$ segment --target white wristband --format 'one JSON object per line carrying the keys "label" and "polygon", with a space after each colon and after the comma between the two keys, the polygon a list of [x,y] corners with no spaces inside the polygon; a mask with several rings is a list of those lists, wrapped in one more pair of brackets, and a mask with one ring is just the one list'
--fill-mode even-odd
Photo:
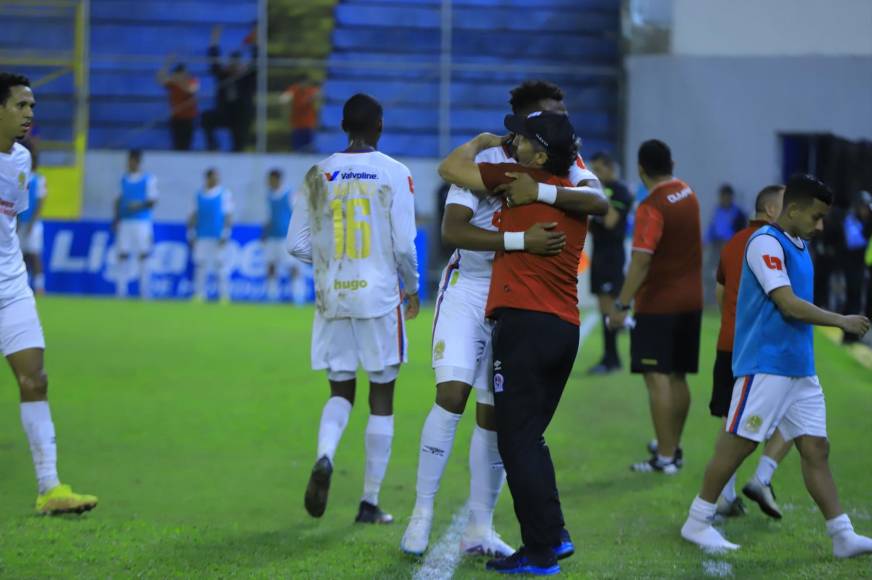
{"label": "white wristband", "polygon": [[556,202],[557,196],[557,186],[544,183],[538,183],[538,191],[537,200],[542,203],[552,205]]}
{"label": "white wristband", "polygon": [[525,248],[524,236],[525,236],[524,232],[506,232],[504,235],[504,249],[507,251],[523,251]]}

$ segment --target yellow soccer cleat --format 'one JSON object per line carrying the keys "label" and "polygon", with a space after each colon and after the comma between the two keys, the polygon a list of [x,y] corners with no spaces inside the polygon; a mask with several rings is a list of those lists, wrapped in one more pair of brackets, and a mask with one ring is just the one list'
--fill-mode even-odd
{"label": "yellow soccer cleat", "polygon": [[81,495],[73,492],[69,485],[62,484],[53,488],[47,492],[38,496],[36,502],[36,510],[40,513],[46,515],[55,515],[67,513],[76,513],[80,514],[92,510],[97,506],[98,498],[90,495]]}

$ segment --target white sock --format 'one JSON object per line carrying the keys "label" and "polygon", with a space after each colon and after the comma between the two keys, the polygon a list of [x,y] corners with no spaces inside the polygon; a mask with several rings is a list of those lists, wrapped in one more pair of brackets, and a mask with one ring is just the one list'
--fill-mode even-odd
{"label": "white sock", "polygon": [[306,301],[307,283],[304,274],[298,274],[290,280],[290,285],[292,300],[294,304],[302,304]]}
{"label": "white sock", "polygon": [[33,280],[34,288],[37,292],[41,292],[45,290],[45,273],[41,273],[33,276]]}
{"label": "white sock", "polygon": [[277,301],[280,297],[278,276],[273,276],[267,279],[267,299],[271,301]]}
{"label": "white sock", "polygon": [[117,275],[116,296],[120,298],[126,297],[128,292],[128,274],[129,262],[128,258],[123,260],[119,260],[117,267]]}
{"label": "white sock", "polygon": [[203,265],[195,265],[194,278],[194,292],[197,297],[204,300],[206,299],[206,285],[208,280],[209,272],[207,268]]}
{"label": "white sock", "polygon": [[37,479],[39,492],[41,495],[59,484],[57,469],[57,453],[54,428],[48,402],[44,401],[20,403],[21,421],[29,442]]}
{"label": "white sock", "polygon": [[699,524],[706,526],[710,526],[716,512],[717,507],[715,503],[710,503],[697,496],[692,502],[689,514],[690,519]]}
{"label": "white sock", "polygon": [[675,457],[671,456],[667,456],[661,455],[658,452],[657,457],[657,461],[662,465],[667,465],[673,463]]}
{"label": "white sock", "polygon": [[763,454],[760,458],[755,474],[755,476],[759,481],[765,485],[769,485],[773,475],[779,464],[773,459]]}
{"label": "white sock", "polygon": [[319,429],[317,459],[326,455],[332,463],[338,444],[347,425],[352,406],[347,399],[340,397],[330,397],[323,408]]}
{"label": "white sock", "polygon": [[416,492],[417,496],[416,501],[415,512],[425,512],[432,513],[435,496],[438,490],[442,476],[451,452],[458,424],[462,415],[449,412],[435,403],[426,419],[422,430],[417,477]]}
{"label": "white sock", "polygon": [[827,532],[830,537],[834,537],[844,532],[852,532],[854,531],[852,523],[848,515],[843,513],[843,514],[832,519],[826,521]]}
{"label": "white sock", "polygon": [[145,299],[151,298],[151,270],[149,264],[149,259],[146,258],[139,261],[140,269],[140,296]]}
{"label": "white sock", "polygon": [[469,527],[490,531],[493,524],[493,514],[505,477],[504,467],[498,450],[497,439],[497,432],[486,430],[476,425],[471,438],[469,459],[470,477],[470,493],[468,505],[470,510]]}
{"label": "white sock", "polygon": [[365,434],[366,461],[363,500],[373,505],[378,505],[380,488],[390,459],[394,429],[394,415],[385,416],[370,415]]}
{"label": "white sock", "polygon": [[721,495],[726,502],[732,502],[736,499],[737,495],[735,487],[736,479],[736,474],[734,473],[729,480],[723,489]]}
{"label": "white sock", "polygon": [[231,277],[229,272],[219,271],[218,275],[219,279],[219,295],[220,299],[225,301],[230,300],[231,295],[230,280]]}

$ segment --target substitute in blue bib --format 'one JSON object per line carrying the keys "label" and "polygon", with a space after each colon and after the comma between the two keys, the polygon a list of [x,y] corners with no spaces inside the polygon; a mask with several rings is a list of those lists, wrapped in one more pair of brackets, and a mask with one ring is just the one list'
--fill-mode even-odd
{"label": "substitute in blue bib", "polygon": [[33,144],[28,140],[23,143],[31,152],[31,174],[27,183],[28,199],[28,209],[17,216],[17,232],[23,256],[33,291],[38,295],[45,293],[45,278],[42,261],[43,245],[43,235],[42,210],[47,193],[46,177],[38,172],[38,152]]}
{"label": "substitute in blue bib", "polygon": [[267,212],[268,218],[263,228],[261,239],[263,243],[267,268],[266,292],[268,300],[275,302],[281,300],[283,295],[282,281],[287,280],[294,303],[302,303],[305,299],[305,281],[303,277],[304,265],[287,251],[286,242],[288,229],[292,214],[293,197],[292,190],[284,184],[281,170],[276,168],[269,172],[267,180]]}
{"label": "substitute in blue bib", "polygon": [[196,193],[195,206],[188,222],[188,240],[193,249],[193,259],[195,267],[194,282],[194,299],[201,302],[206,300],[209,293],[207,285],[212,275],[218,277],[218,293],[221,303],[227,303],[230,299],[230,268],[227,246],[232,230],[232,219],[234,207],[232,193],[220,183],[219,175],[216,169],[211,168],[206,171],[204,187]]}
{"label": "substitute in blue bib", "polygon": [[120,180],[119,193],[115,203],[115,216],[113,227],[116,237],[117,264],[116,277],[116,292],[118,297],[127,297],[130,280],[135,279],[137,268],[139,275],[139,293],[144,298],[150,298],[150,277],[149,258],[153,245],[153,227],[152,212],[158,200],[158,193],[156,179],[153,175],[141,170],[143,156],[141,150],[132,150],[128,153],[127,170]]}
{"label": "substitute in blue bib", "polygon": [[785,441],[794,441],[800,453],[805,484],[825,519],[827,532],[832,539],[834,557],[843,558],[872,553],[872,539],[856,534],[849,517],[842,508],[828,462],[829,446],[827,435],[825,397],[815,370],[812,325],[834,326],[862,337],[870,329],[870,321],[862,315],[841,315],[818,308],[813,302],[814,272],[807,241],[823,230],[823,220],[833,201],[832,191],[813,176],[798,175],[788,181],[783,198],[783,209],[775,223],[762,227],[751,236],[745,250],[743,271],[738,295],[732,373],[737,377],[725,429],[718,441],[714,455],[706,470],[701,491],[691,505],[689,516],[681,530],[682,537],[709,551],[736,550],[739,546],[728,541],[712,526],[718,495],[748,455],[777,429]]}

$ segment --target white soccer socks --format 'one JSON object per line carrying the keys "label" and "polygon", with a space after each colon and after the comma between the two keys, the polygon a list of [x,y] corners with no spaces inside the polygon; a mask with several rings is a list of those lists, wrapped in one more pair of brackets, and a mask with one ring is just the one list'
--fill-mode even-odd
{"label": "white soccer socks", "polygon": [[470,510],[469,528],[489,532],[492,528],[493,513],[505,478],[505,470],[497,447],[497,432],[486,430],[476,424],[471,438],[469,459],[470,477],[470,492],[468,505]]}
{"label": "white soccer socks", "polygon": [[366,462],[364,485],[364,493],[361,500],[377,506],[380,488],[390,459],[394,429],[394,415],[384,416],[370,415],[365,434]]}
{"label": "white soccer socks", "polygon": [[57,452],[55,438],[55,431],[47,401],[20,403],[21,421],[29,442],[37,479],[40,495],[59,485],[57,470]]}
{"label": "white soccer socks", "polygon": [[736,474],[734,473],[729,480],[725,486],[721,493],[721,497],[728,503],[732,503],[737,498],[736,487]]}
{"label": "white soccer socks", "polygon": [[838,558],[848,558],[866,554],[872,553],[872,539],[859,535],[854,532],[853,526],[849,518],[845,513],[826,522],[827,532],[832,539],[834,556]]}
{"label": "white soccer socks", "polygon": [[351,403],[347,399],[340,397],[330,397],[323,409],[319,429],[317,459],[327,455],[332,464],[338,444],[347,425],[352,407]]}
{"label": "white soccer socks", "polygon": [[765,486],[770,484],[774,473],[778,466],[778,463],[773,459],[765,455],[761,455],[755,474],[756,479]]}
{"label": "white soccer socks", "polygon": [[689,511],[689,516],[681,530],[682,538],[698,545],[707,552],[721,552],[729,550],[737,550],[739,546],[728,541],[711,525],[716,511],[716,504],[707,502],[697,496],[694,500]]}
{"label": "white soccer socks", "polygon": [[421,436],[416,490],[417,496],[414,514],[425,513],[432,514],[435,496],[439,488],[440,482],[450,455],[458,425],[462,415],[451,413],[435,403],[425,421]]}

